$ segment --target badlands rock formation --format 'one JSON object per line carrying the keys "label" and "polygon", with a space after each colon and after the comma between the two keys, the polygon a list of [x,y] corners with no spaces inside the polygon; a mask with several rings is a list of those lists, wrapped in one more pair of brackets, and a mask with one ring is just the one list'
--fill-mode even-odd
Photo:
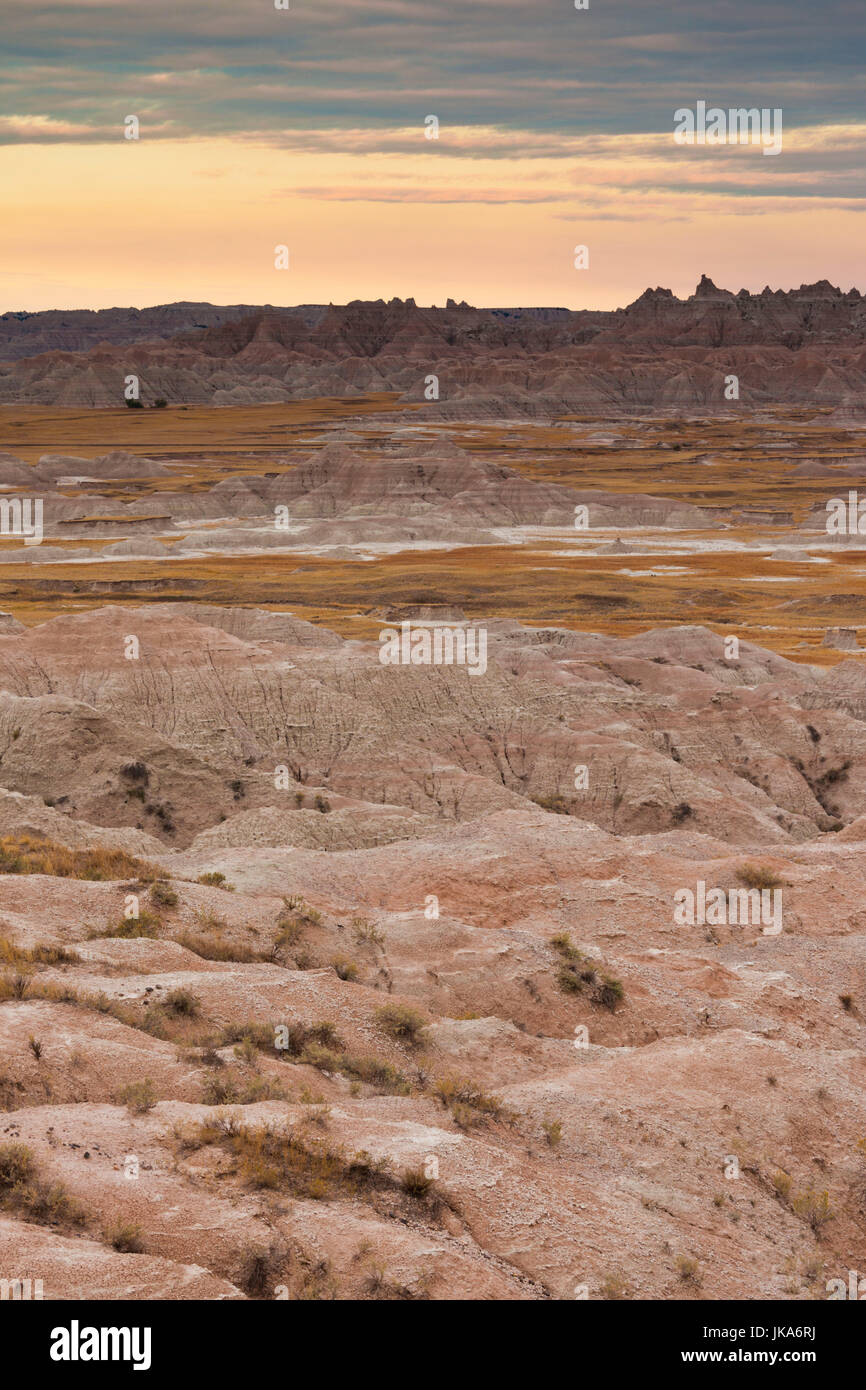
{"label": "badlands rock formation", "polygon": [[54,310],[37,312],[13,311],[0,314],[0,358],[11,360],[38,355],[51,351],[80,352],[101,344],[120,344],[167,339],[177,333],[213,327],[261,310],[245,305],[219,307],[204,303],[177,303],[142,309],[118,308],[103,310]]}
{"label": "badlands rock formation", "polygon": [[[0,488],[41,507],[44,547],[25,544],[2,551],[3,562],[37,564],[100,555],[105,558],[173,557],[217,551],[302,550],[360,548],[498,544],[502,537],[492,529],[525,526],[575,528],[576,508],[585,507],[588,527],[714,528],[720,524],[711,514],[681,499],[562,486],[528,478],[515,469],[478,457],[443,437],[409,443],[399,434],[373,452],[330,440],[311,453],[282,452],[273,471],[228,476],[202,490],[190,490],[183,457],[167,463],[118,450],[89,459],[44,454],[32,466],[8,453],[0,459]],[[66,553],[50,541],[109,541],[97,552],[78,549]],[[142,498],[134,494],[152,479],[177,480]],[[110,485],[123,479],[132,485],[131,497]],[[288,525],[276,525],[282,508]]]}
{"label": "badlands rock formation", "polygon": [[[627,640],[491,619],[484,674],[456,666],[382,666],[377,642],[348,641],[290,614],[189,604],[103,609],[0,630],[0,930],[5,943],[0,1028],[0,1271],[43,1278],[46,1298],[371,1298],[572,1299],[580,1285],[594,1298],[811,1299],[866,1260],[866,1058],[864,1052],[866,893],[866,671],[857,659],[819,670],[743,642],[736,658],[703,627],[648,631]],[[781,894],[781,921],[676,920],[674,895],[699,888]],[[341,455],[300,472],[298,498],[327,498]],[[380,505],[375,473],[357,503]],[[422,489],[434,486],[439,465],[422,464]],[[470,481],[484,511],[484,469]]]}
{"label": "badlands rock formation", "polygon": [[[558,412],[603,410],[605,414],[732,406],[724,392],[726,375],[740,378],[740,402],[755,406],[809,400],[860,418],[864,387],[863,338],[866,310],[859,291],[844,292],[824,281],[792,291],[728,292],[703,276],[693,296],[681,301],[665,289],[649,289],[627,308],[607,312],[537,309],[476,309],[464,304],[423,310],[410,299],[287,309],[177,305],[139,311],[111,310],[102,315],[5,315],[0,321],[0,402],[103,406],[121,403],[127,373],[141,377],[143,399],[232,405],[392,391],[441,418],[543,416]],[[432,376],[438,379],[438,396],[428,394]]]}

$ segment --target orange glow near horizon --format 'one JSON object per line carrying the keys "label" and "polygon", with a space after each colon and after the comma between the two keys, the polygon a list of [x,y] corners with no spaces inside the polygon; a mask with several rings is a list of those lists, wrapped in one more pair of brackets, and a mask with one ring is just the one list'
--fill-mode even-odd
{"label": "orange glow near horizon", "polygon": [[[783,196],[766,197],[761,154],[755,150],[728,152],[728,164],[709,166],[706,151],[690,163],[666,136],[596,137],[557,156],[532,151],[531,139],[514,138],[515,156],[501,158],[501,133],[490,132],[487,153],[468,158],[455,131],[426,147],[418,132],[405,133],[389,150],[364,149],[364,132],[345,134],[345,148],[297,149],[246,139],[119,141],[115,144],[12,144],[0,148],[0,177],[15,193],[15,213],[0,228],[0,311],[145,305],[182,300],[284,305],[398,297],[443,305],[448,295],[477,305],[555,305],[574,308],[613,308],[630,302],[648,286],[664,285],[686,296],[704,271],[725,289],[795,286],[827,277],[846,290],[862,278],[862,220],[852,199],[797,195],[797,157],[820,156],[821,141],[859,138],[859,128],[840,128],[832,138],[824,132],[795,132],[786,138],[793,157]],[[574,246],[583,243],[590,248],[590,270],[573,269]],[[274,248],[281,243],[290,247],[290,270],[274,269]],[[712,166],[715,188],[706,192]]]}

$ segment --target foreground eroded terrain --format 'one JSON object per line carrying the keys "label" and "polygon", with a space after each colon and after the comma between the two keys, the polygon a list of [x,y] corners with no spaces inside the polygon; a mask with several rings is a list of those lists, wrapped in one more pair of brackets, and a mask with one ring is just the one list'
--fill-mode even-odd
{"label": "foreground eroded terrain", "polygon": [[[485,667],[381,664],[379,642],[348,639],[283,611],[160,603],[95,609],[0,633],[0,991],[0,1272],[44,1280],[46,1297],[570,1299],[584,1285],[592,1298],[826,1298],[825,1284],[866,1260],[866,1060],[863,1053],[866,766],[862,750],[866,673],[856,656],[827,667],[797,663],[744,640],[733,660],[722,637],[701,626],[651,630],[626,638],[488,619]],[[677,914],[677,902],[716,890],[758,912]]]}

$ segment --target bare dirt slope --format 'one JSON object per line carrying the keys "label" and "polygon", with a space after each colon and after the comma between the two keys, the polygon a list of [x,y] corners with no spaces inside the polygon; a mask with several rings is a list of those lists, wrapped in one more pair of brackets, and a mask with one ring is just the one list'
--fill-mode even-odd
{"label": "bare dirt slope", "polygon": [[[743,642],[735,660],[711,631],[685,627],[626,639],[490,621],[487,668],[381,665],[378,643],[347,641],[285,613],[159,605],[106,608],[0,634],[0,920],[3,960],[0,1012],[0,1269],[11,1277],[43,1277],[46,1297],[571,1299],[584,1285],[592,1297],[810,1299],[866,1260],[866,1063],[863,1052],[866,794],[862,740],[866,679],[856,659],[820,671]],[[677,893],[754,888],[780,904],[779,931],[770,919],[677,921]]]}

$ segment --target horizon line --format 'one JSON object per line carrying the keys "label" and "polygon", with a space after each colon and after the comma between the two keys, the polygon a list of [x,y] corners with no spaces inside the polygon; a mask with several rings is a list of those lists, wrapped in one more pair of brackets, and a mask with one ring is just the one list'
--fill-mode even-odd
{"label": "horizon line", "polygon": [[[0,319],[22,315],[33,317],[55,313],[80,313],[107,314],[119,311],[132,311],[138,313],[187,305],[213,309],[290,312],[299,310],[347,308],[354,304],[411,306],[423,311],[451,312],[472,311],[489,313],[540,310],[547,310],[566,313],[605,314],[624,312],[647,294],[662,294],[681,304],[686,304],[698,299],[702,302],[726,304],[743,296],[757,298],[769,294],[782,294],[795,299],[800,293],[812,303],[819,302],[835,303],[839,297],[844,298],[853,295],[866,296],[866,291],[853,284],[848,290],[834,285],[824,276],[813,285],[828,284],[837,294],[817,296],[802,294],[812,286],[804,283],[797,287],[785,288],[766,285],[760,290],[725,290],[703,274],[692,294],[681,297],[668,287],[648,285],[631,300],[612,308],[575,308],[560,304],[517,303],[484,305],[455,300],[449,295],[450,304],[419,304],[412,295],[402,298],[398,296],[354,299],[343,301],[310,301],[285,304],[232,302],[218,303],[208,300],[168,300],[139,305],[118,303],[102,308],[93,308],[87,305],[60,304],[48,309],[9,308],[0,310]],[[698,295],[699,288],[706,278],[719,294]]]}

